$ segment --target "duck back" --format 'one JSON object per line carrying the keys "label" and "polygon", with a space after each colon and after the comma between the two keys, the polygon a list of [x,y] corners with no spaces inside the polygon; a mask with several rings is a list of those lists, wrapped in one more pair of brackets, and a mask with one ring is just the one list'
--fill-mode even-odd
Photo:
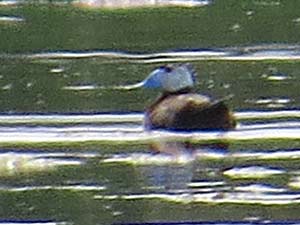
{"label": "duck back", "polygon": [[212,101],[207,97],[199,94],[191,93],[183,93],[179,94],[173,94],[163,95],[149,107],[146,111],[145,127],[148,129],[163,129],[183,131],[200,130],[229,130],[234,128],[236,124],[231,112],[230,111],[223,101]]}

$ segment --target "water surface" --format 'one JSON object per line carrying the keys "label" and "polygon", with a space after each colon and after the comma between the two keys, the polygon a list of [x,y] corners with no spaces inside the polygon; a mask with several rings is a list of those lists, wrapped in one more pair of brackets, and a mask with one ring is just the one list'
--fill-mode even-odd
{"label": "water surface", "polygon": [[[7,224],[221,224],[299,224],[300,174],[299,170],[300,150],[299,74],[300,44],[298,1],[254,1],[214,1],[198,7],[135,8],[123,9],[80,8],[69,1],[0,1],[0,8],[0,111],[0,223]],[[170,63],[191,63],[198,73],[197,91],[215,98],[225,98],[238,121],[237,130],[228,132],[193,132],[145,131],[143,127],[143,111],[158,95],[157,91],[127,90],[127,86],[143,80],[154,68]],[[165,151],[164,153],[153,153],[153,149]],[[166,154],[171,151],[176,154]]]}

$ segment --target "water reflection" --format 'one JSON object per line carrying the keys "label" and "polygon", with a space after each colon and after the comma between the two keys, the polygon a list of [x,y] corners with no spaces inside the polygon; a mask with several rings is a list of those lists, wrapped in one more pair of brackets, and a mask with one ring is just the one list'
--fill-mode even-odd
{"label": "water reflection", "polygon": [[[197,144],[214,144],[217,149],[226,149],[228,141],[254,141],[259,142],[283,139],[288,140],[295,140],[299,139],[299,110],[286,110],[288,111],[238,112],[234,113],[239,123],[237,130],[226,132],[200,132],[202,131],[190,132],[154,131],[144,131],[142,124],[143,114],[86,114],[68,115],[61,114],[39,115],[0,115],[0,145],[5,146],[21,146],[25,144],[33,146],[40,144],[55,144],[64,145],[80,143],[93,142],[95,145],[120,143],[127,144],[131,143],[150,144],[152,149],[161,152],[181,152],[183,148],[189,150],[197,148]],[[282,121],[273,121],[278,119]]]}
{"label": "water reflection", "polygon": [[19,1],[17,0],[4,0],[0,2],[0,6],[12,6],[16,5]]}
{"label": "water reflection", "polygon": [[192,180],[194,172],[194,169],[192,161],[186,164],[176,165],[159,165],[141,166],[137,168],[140,174],[145,180],[145,192],[157,193],[174,192],[178,193],[181,192],[186,192],[188,185]]}
{"label": "water reflection", "polygon": [[209,0],[157,0],[128,0],[130,1],[116,0],[107,1],[103,0],[78,0],[73,3],[76,6],[82,7],[97,8],[124,8],[143,7],[147,7],[168,6],[183,6],[187,7],[204,6],[209,4],[212,2]]}
{"label": "water reflection", "polygon": [[20,17],[8,16],[0,16],[0,26],[2,22],[3,23],[8,23],[6,24],[10,23],[14,23],[26,21],[24,19]]}
{"label": "water reflection", "polygon": [[30,59],[72,59],[95,58],[99,58],[115,60],[125,60],[130,62],[143,63],[155,63],[178,62],[187,62],[203,60],[242,61],[250,61],[281,60],[285,61],[300,60],[300,45],[277,45],[273,44],[271,45],[266,45],[248,46],[227,48],[209,49],[175,50],[163,52],[145,53],[134,53],[118,51],[91,51],[87,52],[83,51],[79,52],[73,51],[67,51],[51,52],[23,55],[15,55],[15,57],[24,57]]}
{"label": "water reflection", "polygon": [[272,98],[261,98],[253,100],[249,99],[250,100],[246,100],[247,103],[257,105],[263,105],[267,108],[282,108],[286,106],[288,104],[292,102],[290,101],[294,101],[288,98],[279,98],[274,97]]}
{"label": "water reflection", "polygon": [[[225,142],[217,142],[213,144],[194,144],[188,141],[184,142],[176,141],[169,141],[160,140],[152,142],[149,147],[153,155],[148,155],[148,159],[145,158],[145,162],[149,162],[149,164],[143,164],[138,167],[138,172],[146,179],[147,189],[149,189],[153,192],[164,192],[189,193],[188,188],[193,179],[195,173],[200,170],[207,169],[198,162],[202,160],[202,155],[208,152],[213,153],[221,154],[224,156],[228,154],[228,150],[229,144]],[[219,171],[222,168],[218,167]],[[154,157],[156,160],[152,161]]]}
{"label": "water reflection", "polygon": [[83,153],[60,153],[62,152],[54,153],[49,153],[34,151],[36,152],[16,151],[10,151],[6,152],[2,148],[0,155],[0,177],[4,178],[7,177],[11,177],[28,174],[31,174],[53,171],[63,167],[70,166],[77,167],[81,166],[85,164],[87,159],[95,157],[97,155],[90,153],[85,154]]}
{"label": "water reflection", "polygon": [[[226,170],[222,174],[222,167],[216,164],[213,166],[204,166],[205,162],[200,163],[194,160],[190,160],[178,162],[178,158],[173,156],[166,161],[166,155],[160,154],[161,155],[144,156],[144,159],[148,159],[145,164],[135,167],[135,174],[143,180],[140,191],[136,191],[132,193],[125,193],[121,191],[114,193],[114,195],[96,195],[94,199],[117,199],[126,201],[139,200],[153,200],[158,199],[165,202],[190,203],[209,203],[218,204],[229,203],[248,204],[277,205],[298,204],[300,197],[299,191],[294,191],[287,188],[286,184],[280,185],[268,182],[268,177],[282,176],[286,176],[288,172],[281,169],[269,168],[266,166],[250,166],[247,168],[234,168]],[[290,185],[295,184],[296,179],[295,177]],[[167,164],[158,164],[153,162],[163,162]],[[227,180],[222,176],[227,176]]]}

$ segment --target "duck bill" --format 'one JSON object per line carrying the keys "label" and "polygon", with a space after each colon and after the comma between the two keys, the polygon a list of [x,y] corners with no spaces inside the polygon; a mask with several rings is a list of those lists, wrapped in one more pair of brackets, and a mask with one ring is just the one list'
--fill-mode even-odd
{"label": "duck bill", "polygon": [[114,86],[113,89],[118,90],[134,90],[140,88],[142,88],[144,85],[144,81],[134,84],[130,85],[126,85]]}

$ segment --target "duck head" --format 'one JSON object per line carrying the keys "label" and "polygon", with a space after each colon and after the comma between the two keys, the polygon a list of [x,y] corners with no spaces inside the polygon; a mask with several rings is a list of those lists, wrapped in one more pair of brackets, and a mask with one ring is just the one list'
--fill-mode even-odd
{"label": "duck head", "polygon": [[195,84],[195,72],[190,64],[183,64],[182,65],[176,66],[163,66],[156,69],[149,74],[147,78],[143,81],[142,81],[140,86],[144,88],[154,89],[158,89],[165,93],[172,93],[182,91],[180,90],[191,89]]}

